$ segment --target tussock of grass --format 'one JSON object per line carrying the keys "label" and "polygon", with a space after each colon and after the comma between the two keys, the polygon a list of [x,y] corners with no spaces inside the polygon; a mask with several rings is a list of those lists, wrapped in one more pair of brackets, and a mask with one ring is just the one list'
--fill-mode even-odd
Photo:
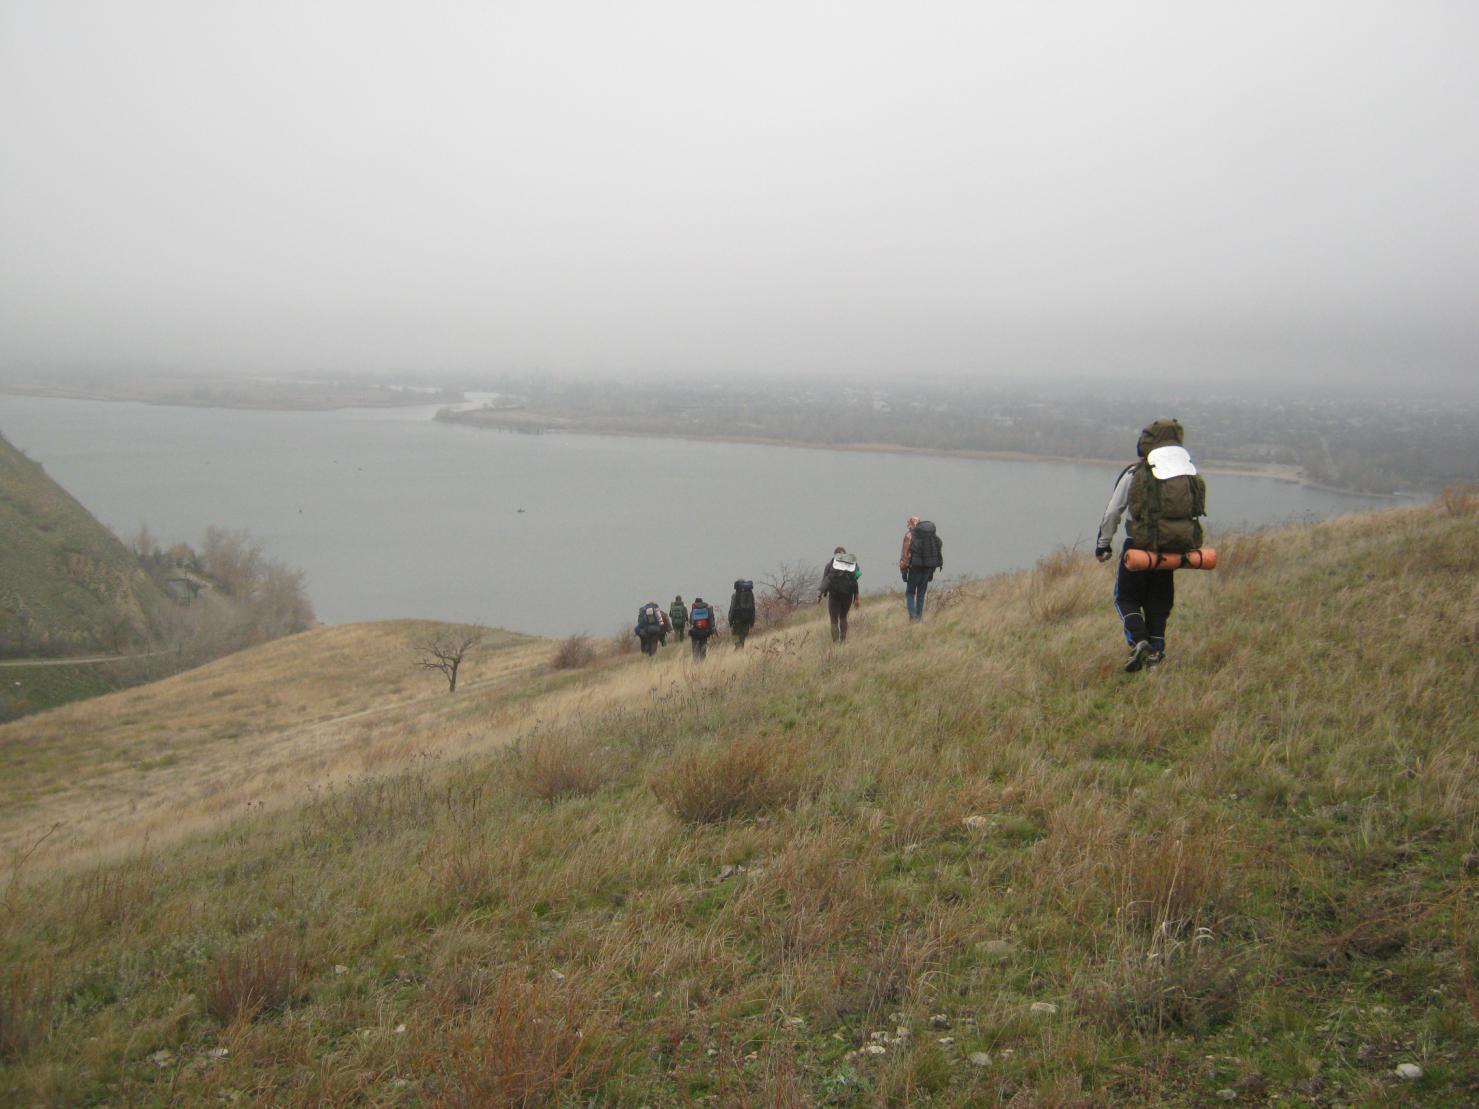
{"label": "tussock of grass", "polygon": [[[1109,568],[1061,554],[1027,575],[972,583],[911,628],[898,598],[865,604],[846,647],[834,648],[813,613],[696,667],[677,650],[554,673],[547,642],[487,655],[522,660],[513,673],[316,734],[378,756],[319,760],[300,734],[281,754],[298,777],[274,807],[223,807],[200,834],[161,835],[147,851],[71,869],[41,851],[17,871],[0,932],[3,965],[48,968],[0,997],[0,1091],[18,1103],[209,1103],[232,1097],[281,1104],[831,1104],[1204,1105],[1232,1087],[1244,1101],[1467,1104],[1478,1086],[1473,859],[1479,856],[1479,710],[1471,650],[1479,623],[1479,514],[1437,506],[1219,540],[1220,570],[1179,576],[1168,663],[1151,673],[1122,675]],[[232,697],[161,683],[94,743],[135,746],[176,709],[212,723],[256,687],[248,671],[231,672]],[[29,780],[34,817],[65,773],[61,761]],[[316,708],[307,671],[273,718]],[[1066,596],[1034,612],[1023,596],[1034,579]],[[1407,1060],[1426,1072],[1412,1087],[1393,1074]],[[272,741],[249,732],[244,758]]]}
{"label": "tussock of grass", "polygon": [[523,745],[518,771],[519,779],[531,794],[548,803],[567,797],[587,796],[598,791],[612,775],[611,764],[613,760],[611,753],[583,737],[566,734],[538,733]]}
{"label": "tussock of grass", "polygon": [[254,1019],[261,1013],[284,1008],[297,995],[299,955],[291,939],[282,933],[273,933],[259,940],[216,957],[211,964],[204,994],[206,1012],[223,1025]]}
{"label": "tussock of grass", "polygon": [[652,777],[652,791],[677,818],[690,823],[712,823],[738,816],[752,816],[795,803],[808,786],[804,755],[795,744],[768,735],[741,737],[679,755]]}
{"label": "tussock of grass", "polygon": [[1092,561],[1071,548],[1064,547],[1040,559],[1027,580],[1025,594],[1028,610],[1033,619],[1044,624],[1055,624],[1089,611],[1101,601],[1102,584],[1094,574]]}

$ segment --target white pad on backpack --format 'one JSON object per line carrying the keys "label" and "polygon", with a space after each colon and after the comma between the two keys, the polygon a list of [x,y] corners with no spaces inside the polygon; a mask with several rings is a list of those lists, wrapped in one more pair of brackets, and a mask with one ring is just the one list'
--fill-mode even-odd
{"label": "white pad on backpack", "polygon": [[1173,477],[1187,475],[1195,475],[1197,471],[1184,447],[1176,444],[1155,448],[1146,457],[1156,479],[1165,480]]}

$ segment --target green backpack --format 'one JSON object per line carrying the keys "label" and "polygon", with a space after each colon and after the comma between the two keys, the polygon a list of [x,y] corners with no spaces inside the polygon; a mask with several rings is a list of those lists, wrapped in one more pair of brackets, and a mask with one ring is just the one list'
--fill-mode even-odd
{"label": "green backpack", "polygon": [[1148,456],[1158,447],[1181,445],[1183,438],[1182,426],[1176,420],[1157,420],[1142,432],[1140,446],[1143,458],[1134,468],[1128,500],[1128,534],[1135,546],[1151,551],[1182,553],[1200,548],[1203,542],[1203,532],[1199,518],[1206,514],[1206,487],[1204,479],[1197,473],[1182,473],[1162,479],[1156,476]]}

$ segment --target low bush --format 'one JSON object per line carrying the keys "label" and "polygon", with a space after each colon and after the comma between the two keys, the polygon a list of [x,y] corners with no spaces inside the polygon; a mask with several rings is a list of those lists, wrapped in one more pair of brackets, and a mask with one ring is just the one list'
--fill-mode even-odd
{"label": "low bush", "polygon": [[571,635],[560,642],[551,660],[551,667],[556,670],[580,669],[590,664],[596,656],[596,651],[589,638],[583,635]]}

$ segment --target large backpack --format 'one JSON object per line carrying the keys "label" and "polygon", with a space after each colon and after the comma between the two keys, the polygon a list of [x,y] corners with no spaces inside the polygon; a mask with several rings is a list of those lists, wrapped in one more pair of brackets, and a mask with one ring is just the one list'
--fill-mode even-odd
{"label": "large backpack", "polygon": [[663,623],[662,612],[659,606],[653,603],[647,603],[640,608],[637,622],[638,634],[658,632],[663,631]]}
{"label": "large backpack", "polygon": [[732,607],[736,621],[741,623],[752,622],[755,617],[756,609],[753,591],[753,582],[748,580],[736,580],[734,584],[734,595],[732,603]]}
{"label": "large backpack", "polygon": [[1182,447],[1178,434],[1176,441],[1153,449],[1134,467],[1128,499],[1128,534],[1133,545],[1150,551],[1182,553],[1200,548],[1204,542],[1200,519],[1206,512],[1206,485]]}
{"label": "large backpack", "polygon": [[910,570],[931,570],[940,569],[943,564],[941,541],[934,523],[929,521],[920,521],[913,526],[909,562]]}
{"label": "large backpack", "polygon": [[850,554],[843,552],[834,555],[825,576],[824,585],[828,592],[840,595],[850,595],[858,591],[857,580],[861,574],[856,558]]}
{"label": "large backpack", "polygon": [[712,633],[714,626],[714,621],[711,607],[707,604],[699,605],[695,604],[690,610],[689,615],[690,619],[689,634],[698,638],[704,638]]}

